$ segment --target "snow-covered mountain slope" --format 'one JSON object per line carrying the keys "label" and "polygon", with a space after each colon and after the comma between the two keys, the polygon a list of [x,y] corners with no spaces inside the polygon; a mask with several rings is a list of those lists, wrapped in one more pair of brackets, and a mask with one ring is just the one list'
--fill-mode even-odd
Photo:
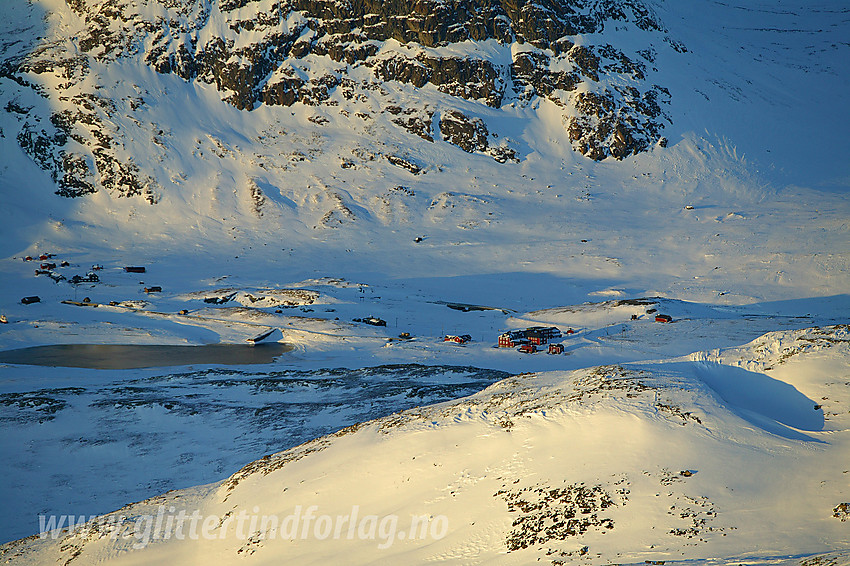
{"label": "snow-covered mountain slope", "polygon": [[[253,462],[222,483],[168,494],[128,506],[68,533],[26,539],[3,547],[4,557],[21,564],[63,561],[124,564],[229,562],[237,559],[252,564],[333,562],[343,555],[347,563],[543,563],[622,564],[651,563],[848,564],[848,475],[850,379],[847,326],[770,333],[743,347],[659,362],[603,366],[574,371],[516,375],[461,400],[406,411],[349,428]],[[748,370],[748,363],[770,364]]]}
{"label": "snow-covered mountain slope", "polygon": [[[345,266],[345,271],[378,272],[392,276],[527,271],[515,264],[527,260],[534,270],[569,277],[640,280],[635,287],[671,294],[669,284],[652,288],[669,271],[709,281],[697,293],[739,293],[720,284],[746,280],[747,287],[792,285],[805,297],[847,288],[847,168],[841,135],[847,123],[847,12],[841,1],[792,5],[624,1],[536,3],[379,3],[163,2],[135,0],[35,1],[2,5],[2,186],[9,237],[3,240],[4,256],[32,252],[34,248],[75,250],[79,241],[108,250],[149,248],[158,255],[201,254],[214,245],[216,259],[257,252],[277,263]],[[726,257],[735,257],[718,278],[713,270]],[[662,266],[673,249],[677,260]]]}

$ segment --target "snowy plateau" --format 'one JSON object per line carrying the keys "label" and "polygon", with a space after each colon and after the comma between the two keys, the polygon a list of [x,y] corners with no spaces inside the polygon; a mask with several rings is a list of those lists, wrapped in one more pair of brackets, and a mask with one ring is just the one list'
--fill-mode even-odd
{"label": "snowy plateau", "polygon": [[1,0],[0,19],[0,558],[6,564],[488,564],[850,566],[850,5],[842,0]]}

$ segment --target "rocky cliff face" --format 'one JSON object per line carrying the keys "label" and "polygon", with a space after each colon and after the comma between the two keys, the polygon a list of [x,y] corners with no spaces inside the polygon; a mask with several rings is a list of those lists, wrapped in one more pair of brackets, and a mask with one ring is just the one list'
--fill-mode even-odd
{"label": "rocky cliff face", "polygon": [[[495,109],[547,99],[562,107],[562,121],[574,149],[592,160],[623,159],[661,143],[670,92],[653,82],[656,48],[685,49],[667,37],[662,23],[638,0],[567,0],[536,2],[521,0],[284,0],[69,0],[58,16],[64,36],[47,34],[29,51],[3,56],[0,78],[19,89],[35,91],[47,104],[27,107],[12,95],[4,109],[19,117],[18,143],[35,161],[51,173],[62,196],[80,196],[103,188],[123,196],[142,196],[153,203],[161,189],[157,177],[114,150],[121,140],[109,118],[117,113],[132,113],[145,105],[145,94],[118,103],[101,95],[91,72],[126,63],[141,64],[160,74],[177,75],[184,80],[214,86],[224,102],[247,112],[262,106],[335,105],[335,92],[352,102],[381,96],[381,85],[392,82],[441,93],[442,109],[408,101],[404,107],[385,104],[396,125],[425,140],[449,142],[468,152],[485,153],[501,163],[518,159],[515,149],[494,140],[499,135],[480,118],[469,116],[453,100],[467,101]],[[610,42],[622,28],[646,37],[645,49],[627,53]]]}

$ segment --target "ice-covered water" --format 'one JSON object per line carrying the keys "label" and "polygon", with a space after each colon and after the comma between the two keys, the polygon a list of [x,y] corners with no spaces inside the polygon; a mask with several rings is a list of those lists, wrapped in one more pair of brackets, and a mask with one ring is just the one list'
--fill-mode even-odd
{"label": "ice-covered water", "polygon": [[263,364],[271,363],[278,356],[293,349],[290,345],[273,342],[266,344],[251,345],[225,344],[189,345],[115,344],[65,344],[37,346],[0,352],[0,363],[7,363],[59,367],[74,367],[94,369],[126,369],[177,366],[195,364],[213,364],[230,365]]}

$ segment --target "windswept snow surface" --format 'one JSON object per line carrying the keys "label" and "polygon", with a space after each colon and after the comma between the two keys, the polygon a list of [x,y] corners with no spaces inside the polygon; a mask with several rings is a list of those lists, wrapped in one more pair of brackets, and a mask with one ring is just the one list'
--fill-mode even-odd
{"label": "windswept snow surface", "polygon": [[[15,563],[298,563],[550,563],[616,564],[662,562],[836,566],[850,564],[850,358],[846,324],[850,319],[850,171],[846,157],[850,22],[845,2],[651,3],[683,51],[656,44],[657,77],[671,93],[668,145],[622,160],[590,161],[572,150],[560,107],[547,98],[498,108],[391,81],[353,101],[334,91],[328,104],[236,110],[210,85],[161,74],[134,62],[93,63],[83,84],[120,108],[102,124],[118,156],[129,157],[160,186],[156,204],[102,190],[78,199],[58,198],[54,181],[23,152],[16,138],[27,116],[50,111],[50,101],[0,76],[0,314],[0,349],[59,344],[241,344],[264,333],[294,349],[267,366],[178,366],[164,358],[152,369],[106,370],[0,364],[0,460],[1,542],[36,534],[40,517],[103,515],[113,522],[0,546],[0,556]],[[465,151],[436,135],[432,143],[394,125],[389,105],[463,110],[517,151],[518,162]],[[79,22],[64,2],[0,2],[0,48],[7,59],[47,46],[59,49]],[[494,347],[501,331],[553,325],[564,331],[565,355],[529,354]],[[212,534],[155,539],[153,528],[181,510],[200,513]],[[609,25],[600,37],[572,38],[642,48],[645,37]],[[308,513],[292,538],[258,519]],[[504,58],[509,49],[486,43],[452,48]],[[411,536],[410,516],[425,517],[426,536]],[[42,252],[58,267],[36,277]],[[442,342],[446,334],[473,336],[464,346]],[[358,526],[334,536],[337,515]],[[98,281],[70,284],[97,266]],[[674,318],[669,325],[653,321],[661,312]],[[125,272],[125,266],[146,266],[144,274]],[[356,321],[383,318],[386,327]]]}
{"label": "windswept snow surface", "polygon": [[[516,375],[464,399],[406,411],[351,427],[252,463],[221,483],[152,498],[58,536],[35,537],[5,546],[5,555],[22,564],[60,561],[73,557],[76,563],[146,564],[160,562],[192,564],[238,559],[250,564],[329,563],[344,555],[347,564],[424,562],[529,564],[541,559],[551,563],[632,564],[647,562],[783,564],[848,564],[846,514],[850,411],[850,330],[834,327],[770,333],[745,346],[670,360]],[[772,364],[760,374],[739,366],[749,361]]]}

